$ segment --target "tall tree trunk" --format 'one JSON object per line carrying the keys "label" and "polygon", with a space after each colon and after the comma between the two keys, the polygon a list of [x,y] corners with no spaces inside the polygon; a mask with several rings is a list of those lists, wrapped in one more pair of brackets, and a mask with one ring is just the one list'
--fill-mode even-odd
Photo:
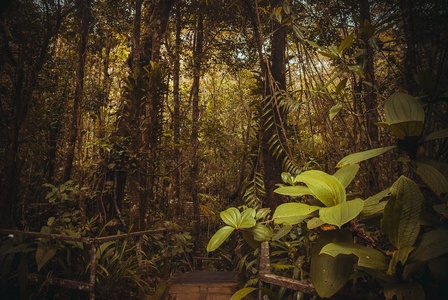
{"label": "tall tree trunk", "polygon": [[[194,218],[195,222],[194,225],[196,237],[195,250],[195,254],[200,254],[200,241],[201,237],[200,222],[200,213],[199,190],[198,178],[199,174],[198,148],[199,144],[198,138],[199,124],[199,94],[201,70],[201,60],[203,45],[203,15],[199,13],[197,22],[197,26],[195,34],[193,56],[193,76],[192,99],[192,128],[191,139],[192,153],[191,151],[192,159],[190,172],[191,176],[192,184],[191,196],[192,196]],[[199,262],[197,266],[199,270],[201,267]]]}
{"label": "tall tree trunk", "polygon": [[[58,7],[56,12],[45,11],[45,24],[40,24],[44,30],[42,42],[37,44],[30,55],[36,55],[31,60],[23,54],[19,57],[15,57],[11,48],[13,44],[12,37],[5,23],[4,15],[4,11],[1,12],[1,36],[4,41],[3,45],[7,54],[6,62],[10,65],[14,72],[10,79],[12,83],[11,94],[13,106],[12,111],[11,130],[6,129],[7,135],[7,143],[5,156],[6,165],[3,170],[4,180],[0,181],[1,186],[0,191],[0,205],[3,209],[5,218],[0,221],[0,224],[6,227],[12,227],[15,219],[18,200],[18,193],[20,173],[19,168],[19,139],[22,126],[26,119],[28,108],[33,98],[33,93],[38,83],[38,77],[41,70],[47,59],[47,54],[51,39],[58,33],[62,22],[71,9],[68,5]],[[54,13],[57,17],[53,20],[47,18]],[[22,48],[20,44],[13,47]],[[32,65],[26,65],[30,61],[32,61]],[[49,9],[46,5],[45,9]]]}
{"label": "tall tree trunk", "polygon": [[173,144],[174,166],[175,169],[173,175],[173,200],[174,202],[173,217],[178,218],[181,214],[182,204],[180,198],[180,165],[181,161],[180,140],[180,99],[179,95],[180,83],[180,62],[181,40],[181,1],[179,0],[176,5],[176,29],[175,48],[173,78],[173,100],[174,104],[173,115]]}
{"label": "tall tree trunk", "polygon": [[[175,0],[162,0],[160,1],[152,0],[148,7],[145,20],[147,32],[142,35],[144,37],[141,42],[136,43],[141,49],[138,60],[134,57],[134,61],[138,66],[138,70],[139,76],[148,76],[148,86],[146,87],[144,120],[144,127],[136,141],[142,141],[132,146],[136,152],[142,151],[143,155],[138,161],[138,174],[137,179],[140,191],[138,203],[139,215],[139,226],[142,231],[148,226],[147,214],[150,200],[155,202],[155,195],[154,191],[155,179],[155,175],[158,163],[158,144],[162,126],[163,80],[162,71],[160,63],[160,50],[163,36],[166,30],[171,10]],[[149,69],[149,74],[142,74],[144,68]]]}
{"label": "tall tree trunk", "polygon": [[84,83],[84,72],[87,53],[87,47],[90,23],[91,16],[90,15],[90,8],[91,0],[76,0],[77,12],[78,34],[78,62],[76,76],[76,88],[75,92],[72,119],[72,121],[70,126],[68,142],[68,148],[63,173],[63,182],[70,180],[73,167],[73,162],[75,153],[76,143],[81,127],[81,112],[83,99]]}
{"label": "tall tree trunk", "polygon": [[[259,16],[257,4],[249,0],[245,0],[244,2],[248,10],[255,37],[264,87],[263,92],[263,107],[267,107],[268,111],[266,111],[260,121],[260,128],[261,150],[263,164],[265,189],[266,193],[262,203],[274,210],[282,201],[281,196],[274,193],[275,185],[281,180],[282,166],[282,162],[285,156],[283,152],[277,157],[273,154],[275,147],[270,147],[270,139],[277,134],[280,143],[284,142],[284,127],[280,125],[286,117],[285,113],[279,108],[279,100],[276,96],[277,91],[286,90],[286,72],[285,61],[286,31],[284,27],[276,21],[272,21],[272,33],[270,43],[271,47],[270,52],[270,61],[266,60],[263,52],[264,40],[261,31],[261,22]],[[282,2],[278,0],[270,0],[271,9],[275,9]],[[274,126],[269,126],[270,120],[273,120]]]}

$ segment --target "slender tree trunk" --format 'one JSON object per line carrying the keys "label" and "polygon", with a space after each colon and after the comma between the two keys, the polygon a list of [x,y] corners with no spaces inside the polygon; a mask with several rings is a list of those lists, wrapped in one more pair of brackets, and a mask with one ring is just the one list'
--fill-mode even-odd
{"label": "slender tree trunk", "polygon": [[73,162],[75,153],[76,143],[81,127],[81,112],[83,99],[84,83],[84,72],[87,53],[87,47],[90,23],[90,8],[91,0],[76,0],[77,10],[78,32],[78,63],[76,75],[76,87],[74,101],[72,120],[69,131],[68,148],[63,173],[63,182],[70,180],[73,167]]}
{"label": "slender tree trunk", "polygon": [[[378,128],[375,124],[379,119],[379,114],[377,108],[377,100],[375,90],[375,84],[374,53],[374,49],[370,45],[369,40],[371,37],[365,34],[361,36],[366,48],[366,64],[364,72],[366,81],[372,84],[370,85],[366,84],[362,84],[365,106],[365,118],[366,130],[368,135],[370,147],[373,148],[378,146]],[[363,0],[359,2],[360,4],[360,12],[362,23],[363,21],[362,27],[367,26],[371,26],[371,17],[369,0]]]}
{"label": "slender tree trunk", "polygon": [[[192,188],[191,193],[193,205],[193,210],[195,223],[194,227],[196,236],[195,251],[196,255],[200,253],[200,238],[201,240],[200,220],[199,184],[198,181],[199,172],[198,149],[199,143],[198,139],[199,123],[199,94],[201,70],[201,60],[203,44],[203,15],[199,13],[197,22],[197,26],[195,34],[193,56],[193,77],[192,100],[192,131],[191,135],[192,155],[192,162],[190,171],[192,183]],[[201,269],[200,262],[198,262],[197,268]]]}
{"label": "slender tree trunk", "polygon": [[175,48],[173,78],[173,100],[174,104],[173,115],[173,144],[174,166],[175,169],[173,175],[173,200],[174,202],[173,217],[178,218],[181,214],[182,204],[180,198],[180,165],[181,161],[180,140],[180,99],[179,95],[180,83],[180,62],[181,40],[181,1],[178,1],[176,5],[176,31]]}

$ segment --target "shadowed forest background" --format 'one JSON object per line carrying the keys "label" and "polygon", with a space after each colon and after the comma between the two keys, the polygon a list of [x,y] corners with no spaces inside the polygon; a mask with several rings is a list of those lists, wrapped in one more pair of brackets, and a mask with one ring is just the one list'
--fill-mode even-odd
{"label": "shadowed forest background", "polygon": [[[347,188],[347,197],[366,199],[383,191],[389,196],[388,189],[404,174],[425,198],[416,235],[406,250],[392,240],[390,232],[379,225],[386,202],[374,212],[382,214],[365,222],[354,218],[344,228],[359,239],[353,243],[367,244],[392,257],[393,274],[400,278],[390,290],[368,280],[360,284],[367,294],[398,298],[409,291],[426,292],[429,300],[447,296],[446,275],[434,266],[448,266],[448,244],[425,261],[418,276],[403,275],[404,263],[426,232],[438,231],[437,240],[447,240],[448,148],[448,5],[444,0],[317,0],[313,1],[247,0],[4,0],[0,4],[0,228],[83,237],[97,237],[162,228],[176,231],[168,245],[163,247],[164,235],[148,236],[141,251],[152,267],[143,271],[136,266],[135,246],[131,240],[111,242],[97,255],[98,297],[157,295],[163,293],[164,283],[170,274],[195,269],[240,269],[250,284],[257,283],[253,249],[266,237],[248,241],[234,236],[217,251],[206,252],[207,242],[222,225],[219,213],[230,207],[252,208],[270,216],[282,204],[292,201],[288,193],[273,192],[284,183],[297,184],[292,178],[312,169],[334,174],[341,159],[355,153],[396,145],[396,148],[359,160],[359,173]],[[88,278],[89,250],[75,243],[2,235],[0,258],[3,294],[10,299],[66,297],[67,290],[26,284],[22,275],[31,271],[71,279]],[[284,224],[301,230],[277,236],[276,242],[283,252],[271,252],[271,259],[279,259],[277,271],[285,276],[308,281],[311,245],[324,229],[325,219],[314,227],[305,223]],[[386,100],[396,93],[408,95],[422,106],[423,119],[405,119],[420,128],[413,135],[409,126],[401,136],[394,128],[385,109]],[[283,224],[265,221],[271,239]],[[296,293],[272,289],[281,297],[298,297]],[[110,258],[122,250],[117,266]],[[155,259],[170,252],[170,262]],[[406,105],[400,106],[396,114],[406,113]],[[71,297],[86,296],[81,291]]]}

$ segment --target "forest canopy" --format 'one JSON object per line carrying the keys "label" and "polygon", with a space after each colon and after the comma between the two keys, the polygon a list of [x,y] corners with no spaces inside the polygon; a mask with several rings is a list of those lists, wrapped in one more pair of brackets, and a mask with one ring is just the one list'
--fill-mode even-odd
{"label": "forest canopy", "polygon": [[[312,236],[326,224],[336,231],[351,228],[352,234],[364,243],[382,251],[401,251],[388,271],[394,274],[399,260],[403,266],[417,238],[429,232],[414,226],[415,238],[402,245],[393,225],[386,222],[393,208],[380,199],[387,197],[398,203],[413,188],[422,198],[413,198],[417,216],[423,209],[431,226],[442,226],[440,238],[446,236],[448,148],[448,8],[442,0],[316,0],[312,1],[278,0],[5,0],[0,5],[0,181],[1,228],[52,233],[70,232],[80,237],[95,237],[179,225],[194,243],[182,250],[201,257],[217,249],[230,235],[230,229],[207,249],[207,243],[222,225],[219,215],[237,231],[253,227],[251,216],[269,231],[268,240],[283,226],[298,226]],[[373,244],[358,231],[363,216],[382,214],[384,209],[383,226],[362,225],[364,231],[376,236],[382,231],[390,240],[378,238]],[[344,232],[332,237],[325,231],[317,244],[325,253],[338,257],[342,249],[323,246],[348,241]],[[239,227],[227,214],[246,214],[251,226]],[[347,218],[335,218],[333,212],[340,205],[347,205]],[[304,265],[295,267],[313,275],[312,261],[306,258]],[[342,286],[323,292],[316,280],[316,288],[321,296],[330,296]],[[255,234],[255,244],[267,240]],[[419,252],[415,251],[414,261],[419,261]],[[396,203],[394,214],[400,216]],[[442,260],[448,262],[444,250]]]}

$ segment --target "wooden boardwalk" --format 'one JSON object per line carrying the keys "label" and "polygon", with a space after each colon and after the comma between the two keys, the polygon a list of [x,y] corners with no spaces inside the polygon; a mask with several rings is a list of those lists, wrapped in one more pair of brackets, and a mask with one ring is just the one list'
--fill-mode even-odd
{"label": "wooden boardwalk", "polygon": [[238,290],[240,283],[235,273],[231,272],[199,271],[192,272],[184,273],[173,278],[173,282],[167,293],[167,297],[164,299],[173,300],[228,300]]}

